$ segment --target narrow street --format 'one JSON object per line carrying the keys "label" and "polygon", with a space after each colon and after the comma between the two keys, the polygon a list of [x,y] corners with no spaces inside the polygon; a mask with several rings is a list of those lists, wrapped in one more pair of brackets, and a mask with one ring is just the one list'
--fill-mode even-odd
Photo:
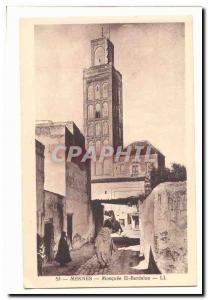
{"label": "narrow street", "polygon": [[131,239],[122,237],[113,238],[118,250],[114,252],[112,258],[110,266],[103,269],[99,267],[95,253],[94,244],[85,244],[80,250],[74,250],[70,251],[72,260],[69,264],[64,267],[61,267],[55,262],[45,265],[44,270],[44,275],[47,276],[75,275],[93,275],[110,274],[114,275],[123,274],[148,274],[149,272],[147,269],[146,272],[137,270],[131,267],[137,266],[141,260],[139,256],[139,252],[131,249],[129,251],[127,247],[138,245],[138,239]]}
{"label": "narrow street", "polygon": [[95,244],[88,243],[84,245],[84,246],[77,250],[71,250],[70,253],[72,260],[69,264],[61,268],[57,262],[47,263],[44,267],[44,276],[53,276],[70,275],[74,275],[77,270],[91,258],[95,254],[94,245]]}
{"label": "narrow street", "polygon": [[76,275],[103,275],[107,274],[116,275],[122,274],[120,275],[129,274],[137,274],[140,272],[139,271],[132,268],[131,267],[138,265],[139,261],[138,253],[133,251],[123,250],[118,250],[117,252],[113,254],[111,263],[109,267],[104,268],[100,268],[97,262],[97,259],[95,255],[82,266],[77,270]]}

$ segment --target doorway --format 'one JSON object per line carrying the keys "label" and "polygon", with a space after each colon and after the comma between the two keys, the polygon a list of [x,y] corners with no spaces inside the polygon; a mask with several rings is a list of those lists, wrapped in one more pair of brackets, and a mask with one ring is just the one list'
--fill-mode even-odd
{"label": "doorway", "polygon": [[44,239],[45,253],[48,261],[50,261],[52,259],[51,254],[51,244],[54,239],[54,231],[53,224],[50,222],[46,223],[45,222],[44,233]]}
{"label": "doorway", "polygon": [[132,215],[132,229],[139,229],[139,215]]}
{"label": "doorway", "polygon": [[72,226],[73,222],[72,220],[73,218],[73,214],[67,214],[67,236],[71,243],[72,243],[72,228],[73,224]]}
{"label": "doorway", "polygon": [[98,201],[93,201],[93,205],[92,207],[93,211],[93,215],[95,224],[95,237],[97,236],[103,225],[104,219],[104,206],[99,202],[101,201],[96,202]]}

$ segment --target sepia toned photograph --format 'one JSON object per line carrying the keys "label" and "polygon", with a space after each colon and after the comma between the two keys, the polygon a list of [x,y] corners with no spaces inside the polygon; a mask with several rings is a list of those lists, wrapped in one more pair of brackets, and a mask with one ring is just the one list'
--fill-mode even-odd
{"label": "sepia toned photograph", "polygon": [[35,66],[37,102],[37,115],[44,119],[36,121],[36,167],[37,197],[37,239],[38,271],[39,275],[111,274],[176,273],[187,272],[187,207],[184,132],[185,97],[184,76],[184,23],[167,24],[158,24],[58,25],[35,26]]}
{"label": "sepia toned photograph", "polygon": [[[30,128],[30,142],[34,157],[33,168],[33,204],[29,209],[34,223],[30,235],[33,242],[34,272],[37,282],[54,279],[54,285],[62,281],[69,287],[77,280],[86,284],[95,280],[95,284],[108,286],[109,282],[124,280],[126,286],[131,281],[134,286],[141,284],[158,285],[171,284],[167,276],[189,276],[195,266],[195,261],[191,264],[191,251],[188,237],[191,227],[189,215],[194,206],[194,197],[188,190],[193,180],[193,169],[189,172],[194,155],[186,136],[193,138],[194,127],[190,124],[188,108],[192,100],[187,98],[186,57],[187,25],[185,21],[141,22],[138,16],[138,22],[97,22],[60,22],[33,22],[32,39],[33,40],[32,73],[31,105],[24,105],[23,116],[28,108],[31,112],[31,118],[26,118]],[[23,32],[26,23],[22,22],[21,27]],[[172,280],[171,285],[181,284]],[[195,284],[192,276],[189,284]],[[24,127],[26,132],[26,121]]]}

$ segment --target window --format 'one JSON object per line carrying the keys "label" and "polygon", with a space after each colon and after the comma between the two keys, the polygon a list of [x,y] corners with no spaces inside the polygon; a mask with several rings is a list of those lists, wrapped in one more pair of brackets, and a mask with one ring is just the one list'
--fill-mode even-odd
{"label": "window", "polygon": [[132,165],[132,176],[137,176],[138,174],[138,165]]}
{"label": "window", "polygon": [[108,96],[108,84],[106,81],[103,85],[102,94],[103,94],[103,98],[107,98]]}
{"label": "window", "polygon": [[93,107],[94,106],[90,105],[88,107],[88,119],[93,119]]}
{"label": "window", "polygon": [[103,124],[103,136],[109,135],[108,134],[108,124],[109,123],[105,122]]}
{"label": "window", "polygon": [[101,134],[101,127],[100,123],[96,123],[95,128],[96,133],[95,131],[97,137],[98,136]]}
{"label": "window", "polygon": [[101,116],[101,106],[98,102],[96,105],[95,119],[96,118],[100,118]]}
{"label": "window", "polygon": [[98,154],[99,156],[101,149],[101,143],[98,139],[98,141],[96,141],[96,154]]}
{"label": "window", "polygon": [[104,51],[103,47],[100,46],[96,48],[95,53],[95,59],[94,63],[95,65],[99,65],[104,64]]}
{"label": "window", "polygon": [[95,88],[95,99],[98,100],[100,99],[100,87],[98,83]]}
{"label": "window", "polygon": [[135,215],[133,215],[132,218],[132,228],[134,229],[138,229],[139,227],[139,216]]}
{"label": "window", "polygon": [[91,136],[91,138],[94,134],[94,129],[93,125],[90,125],[88,128],[88,136]]}
{"label": "window", "polygon": [[109,103],[105,102],[103,104],[103,117],[107,117],[108,115],[108,104]]}
{"label": "window", "polygon": [[127,214],[127,223],[130,224],[131,224],[131,218],[130,214]]}
{"label": "window", "polygon": [[88,100],[93,100],[93,85],[89,85],[88,88]]}

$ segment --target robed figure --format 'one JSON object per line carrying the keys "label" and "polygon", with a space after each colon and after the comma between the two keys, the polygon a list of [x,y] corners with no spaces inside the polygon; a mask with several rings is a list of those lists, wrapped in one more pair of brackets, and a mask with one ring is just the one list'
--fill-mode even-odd
{"label": "robed figure", "polygon": [[113,251],[116,251],[117,249],[111,237],[112,229],[112,227],[110,223],[105,223],[103,227],[98,234],[95,241],[95,250],[97,258],[98,261],[101,268],[103,268],[109,266],[111,262]]}
{"label": "robed figure", "polygon": [[66,233],[64,232],[62,232],[60,240],[58,246],[58,250],[56,255],[55,260],[60,263],[60,266],[64,266],[66,264],[71,261],[71,255],[70,257],[69,247],[67,241]]}

